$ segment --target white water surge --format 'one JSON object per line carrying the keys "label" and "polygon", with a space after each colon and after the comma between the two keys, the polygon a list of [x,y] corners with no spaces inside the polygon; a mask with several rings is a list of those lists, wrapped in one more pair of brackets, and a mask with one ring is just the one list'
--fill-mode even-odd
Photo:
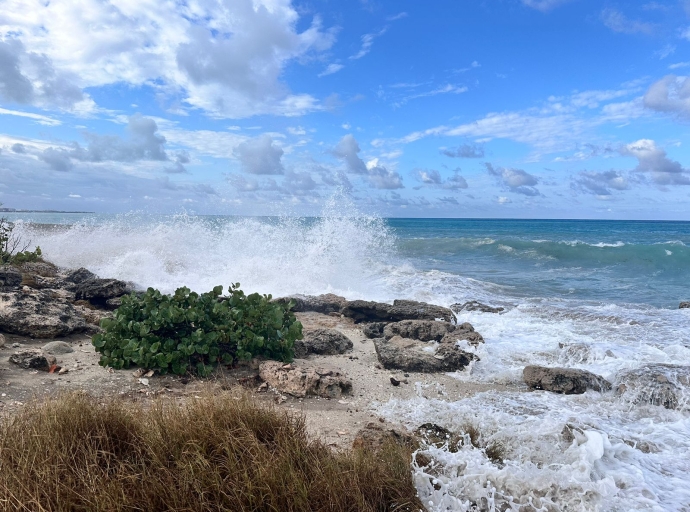
{"label": "white water surge", "polygon": [[[368,300],[416,299],[444,305],[473,300],[506,307],[504,314],[463,313],[458,320],[471,322],[487,341],[477,350],[481,360],[456,378],[512,386],[513,392],[486,392],[467,399],[393,401],[379,406],[379,413],[414,427],[430,422],[457,432],[467,431],[469,425],[481,433],[480,449],[468,442],[457,451],[430,447],[427,453],[437,462],[435,468],[414,467],[417,486],[429,510],[544,511],[690,511],[690,391],[679,382],[678,410],[638,402],[638,395],[590,392],[577,396],[563,396],[540,392],[527,392],[522,386],[522,369],[528,364],[582,368],[603,376],[617,385],[623,372],[651,364],[690,365],[690,310],[669,310],[650,306],[522,296],[510,287],[479,281],[449,272],[419,270],[396,253],[394,236],[384,221],[334,209],[318,219],[241,219],[180,216],[156,219],[134,216],[49,230],[20,224],[20,229],[40,245],[49,260],[66,267],[85,267],[104,277],[115,277],[169,292],[182,285],[204,292],[219,284],[241,283],[244,290],[284,295],[294,293],[320,294],[330,292]],[[485,448],[501,447],[500,461],[490,459]]]}

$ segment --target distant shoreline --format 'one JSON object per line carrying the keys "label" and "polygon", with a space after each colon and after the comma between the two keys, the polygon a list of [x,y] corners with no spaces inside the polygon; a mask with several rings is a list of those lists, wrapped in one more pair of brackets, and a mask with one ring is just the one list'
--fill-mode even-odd
{"label": "distant shoreline", "polygon": [[5,213],[47,213],[70,214],[74,213],[79,214],[93,214],[96,212],[84,211],[71,211],[49,210],[28,210],[20,209],[4,208],[0,208],[0,214]]}

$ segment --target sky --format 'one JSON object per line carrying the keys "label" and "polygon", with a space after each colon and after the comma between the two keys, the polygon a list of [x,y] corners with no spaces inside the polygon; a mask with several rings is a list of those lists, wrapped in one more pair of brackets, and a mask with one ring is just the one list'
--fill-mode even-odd
{"label": "sky", "polygon": [[341,202],[354,204],[358,211],[391,217],[572,218],[690,220],[690,0],[645,1],[585,0],[137,0],[0,0],[0,203],[11,208],[91,211],[252,215],[317,215]]}

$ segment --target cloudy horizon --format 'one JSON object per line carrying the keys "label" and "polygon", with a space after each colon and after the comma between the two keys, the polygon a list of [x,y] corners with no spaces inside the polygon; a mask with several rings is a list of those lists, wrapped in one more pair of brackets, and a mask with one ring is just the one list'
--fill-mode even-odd
{"label": "cloudy horizon", "polygon": [[490,0],[474,4],[453,2],[292,0],[89,0],[77,1],[0,0],[0,203],[9,208],[119,212],[136,211],[255,215],[317,215],[334,193],[347,193],[359,210],[392,217],[606,218],[690,220],[690,153],[688,149],[690,103],[690,1],[676,0],[630,3],[601,0]]}

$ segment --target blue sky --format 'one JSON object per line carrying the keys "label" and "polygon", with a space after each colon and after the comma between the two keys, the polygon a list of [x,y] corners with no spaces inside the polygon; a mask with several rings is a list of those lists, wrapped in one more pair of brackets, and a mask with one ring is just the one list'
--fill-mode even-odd
{"label": "blue sky", "polygon": [[0,0],[0,200],[6,207],[121,212],[133,210],[161,213],[185,210],[211,214],[319,214],[334,194],[348,194],[359,210],[387,216],[690,219],[690,1],[514,0],[455,1],[297,0]]}

